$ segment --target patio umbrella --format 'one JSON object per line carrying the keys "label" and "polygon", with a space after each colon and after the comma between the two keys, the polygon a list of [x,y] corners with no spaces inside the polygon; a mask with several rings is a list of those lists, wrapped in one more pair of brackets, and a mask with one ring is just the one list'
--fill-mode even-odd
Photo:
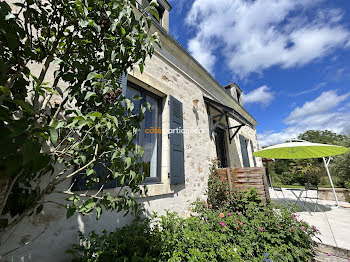
{"label": "patio umbrella", "polygon": [[301,140],[292,140],[292,141],[268,147],[256,152],[252,154],[257,157],[279,159],[301,159],[318,158],[322,158],[329,178],[336,201],[336,204],[339,205],[337,196],[334,187],[333,183],[328,167],[330,161],[330,157],[326,162],[326,157],[334,156],[346,153],[350,151],[350,149],[345,147],[338,146],[325,144],[313,143]]}

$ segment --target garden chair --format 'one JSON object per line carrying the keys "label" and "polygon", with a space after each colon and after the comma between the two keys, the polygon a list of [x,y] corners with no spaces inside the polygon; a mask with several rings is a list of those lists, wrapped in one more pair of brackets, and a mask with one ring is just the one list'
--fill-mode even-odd
{"label": "garden chair", "polygon": [[[319,207],[318,203],[319,197],[318,190],[318,186],[314,186],[310,184],[306,184],[305,187],[306,192],[305,199],[308,200],[315,205],[313,213],[314,211],[315,213],[317,208],[322,212],[324,211]],[[308,196],[308,191],[311,191],[309,190],[316,191],[316,196],[310,195],[310,192]]]}
{"label": "garden chair", "polygon": [[277,192],[281,192],[283,197],[282,199],[281,197],[282,201],[283,201],[287,203],[288,205],[290,204],[286,198],[283,191],[281,187],[273,187],[275,194],[278,200],[279,199],[281,198],[279,197],[278,196]]}

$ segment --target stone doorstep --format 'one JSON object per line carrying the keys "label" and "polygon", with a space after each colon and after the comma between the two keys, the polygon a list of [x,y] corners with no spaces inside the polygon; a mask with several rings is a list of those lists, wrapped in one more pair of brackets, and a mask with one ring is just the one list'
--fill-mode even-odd
{"label": "stone doorstep", "polygon": [[[314,260],[316,262],[348,262],[350,258],[350,250],[345,249],[323,244],[318,243],[317,246],[317,255]],[[328,256],[329,253],[332,256]]]}

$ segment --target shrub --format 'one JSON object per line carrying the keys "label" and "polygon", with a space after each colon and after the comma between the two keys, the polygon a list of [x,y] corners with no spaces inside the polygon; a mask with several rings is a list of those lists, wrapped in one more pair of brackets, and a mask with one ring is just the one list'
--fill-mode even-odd
{"label": "shrub", "polygon": [[259,202],[253,202],[246,200],[256,195],[256,190],[237,189],[234,194],[236,198],[230,202],[237,204],[229,208],[225,205],[221,208],[216,208],[208,203],[197,201],[194,206],[194,213],[191,217],[185,218],[179,217],[177,213],[168,213],[163,216],[154,215],[152,220],[138,218],[129,226],[118,229],[114,232],[110,233],[105,232],[100,236],[93,232],[87,237],[80,235],[83,245],[74,245],[69,252],[79,256],[74,261],[156,261],[307,261],[314,256],[312,237],[317,233],[317,229],[310,226],[304,221],[298,221],[297,216],[284,209],[277,211],[270,206]]}
{"label": "shrub", "polygon": [[161,250],[159,244],[160,243],[158,234],[153,234],[151,230],[150,224],[148,219],[135,219],[131,225],[121,228],[117,228],[115,232],[110,233],[103,231],[101,235],[96,234],[94,231],[89,233],[86,238],[80,231],[79,235],[82,245],[73,245],[71,249],[66,252],[76,256],[73,261],[85,262],[110,261],[157,261]]}
{"label": "shrub", "polygon": [[226,183],[215,176],[216,168],[212,167],[208,185],[208,202],[198,201],[194,205],[192,217],[183,218],[176,213],[167,212],[162,216],[154,215],[152,219],[146,219],[136,218],[132,225],[119,229],[112,233],[104,233],[100,236],[93,232],[87,237],[80,235],[83,245],[74,245],[69,252],[79,256],[75,261],[87,261],[91,262],[104,261],[236,261],[308,261],[314,256],[312,236],[316,235],[318,231],[315,227],[311,227],[305,221],[299,221],[298,217],[285,209],[276,210],[270,205],[262,202],[255,189],[237,188],[229,189]]}

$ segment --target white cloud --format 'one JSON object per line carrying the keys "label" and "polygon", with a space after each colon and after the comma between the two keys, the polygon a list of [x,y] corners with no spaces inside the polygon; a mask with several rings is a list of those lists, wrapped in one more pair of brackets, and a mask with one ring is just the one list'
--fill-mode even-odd
{"label": "white cloud", "polygon": [[[265,69],[276,65],[286,68],[304,65],[328,54],[337,48],[349,46],[350,32],[341,24],[343,16],[339,9],[328,9],[320,10],[316,7],[320,1],[312,0],[258,0],[254,1],[238,0],[195,0],[186,18],[186,23],[192,27],[195,33],[193,38],[189,40],[188,44],[190,52],[211,71],[216,61],[213,53],[218,52],[226,59],[227,64],[234,74],[244,77],[253,72],[260,73]],[[305,14],[305,10],[315,10],[312,19]]]}
{"label": "white cloud", "polygon": [[350,113],[345,104],[346,111],[341,111],[337,110],[338,107],[345,108],[340,106],[350,97],[350,93],[339,95],[334,90],[324,92],[318,97],[312,101],[307,101],[300,107],[294,109],[285,120],[288,127],[279,132],[270,131],[258,134],[259,142],[260,146],[276,144],[283,142],[289,139],[296,138],[299,134],[311,129],[314,130],[323,130],[327,129],[339,133],[344,132],[350,129]]}
{"label": "white cloud", "polygon": [[304,118],[322,114],[323,113],[327,112],[332,109],[339,105],[342,101],[346,100],[350,95],[349,93],[342,95],[337,95],[336,91],[325,91],[318,97],[314,100],[305,102],[303,106],[295,108],[285,120],[285,123],[290,124],[294,124]]}
{"label": "white cloud", "polygon": [[188,48],[190,52],[197,60],[200,64],[204,67],[212,74],[213,74],[213,68],[215,64],[217,58],[213,55],[212,48],[208,43],[201,43],[198,39],[194,38],[195,39],[191,39],[188,43]]}
{"label": "white cloud", "polygon": [[314,92],[315,91],[316,91],[321,88],[327,85],[327,82],[322,82],[320,83],[313,88],[309,89],[307,89],[303,91],[297,93],[289,94],[289,96],[294,97],[300,96],[303,95]]}
{"label": "white cloud", "polygon": [[264,85],[245,94],[243,92],[243,103],[245,104],[254,103],[258,103],[263,105],[266,106],[274,99],[274,93],[270,91],[270,89],[265,85]]}

